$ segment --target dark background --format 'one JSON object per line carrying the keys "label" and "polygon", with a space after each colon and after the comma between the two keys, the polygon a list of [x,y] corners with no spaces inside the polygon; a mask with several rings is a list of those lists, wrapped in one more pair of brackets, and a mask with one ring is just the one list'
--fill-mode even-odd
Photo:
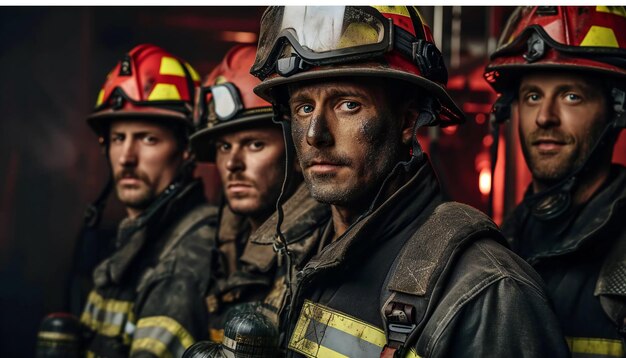
{"label": "dark background", "polygon": [[[0,357],[29,357],[33,355],[38,324],[45,314],[65,309],[65,284],[84,208],[95,198],[108,177],[108,170],[95,136],[86,125],[85,118],[95,103],[97,94],[107,73],[126,52],[139,43],[153,43],[187,60],[204,76],[220,61],[227,50],[238,42],[255,42],[263,7],[100,7],[96,8],[50,7],[19,8],[1,7],[0,12],[0,217]],[[488,211],[488,196],[478,190],[479,173],[488,165],[488,114],[494,94],[482,79],[482,70],[495,43],[495,37],[512,8],[460,7],[421,7],[423,15],[436,33],[450,71],[450,90],[471,119],[465,126],[445,131],[433,130],[425,131],[422,136],[425,146],[430,143],[433,160],[440,171],[440,179],[450,197]],[[507,190],[503,184],[504,174],[496,183],[496,221],[519,199],[529,179],[518,151],[513,145],[516,139],[509,134],[510,142],[506,150],[510,163],[506,166]],[[124,213],[118,202],[111,198],[102,226],[113,228]],[[215,200],[217,190],[215,174],[210,167],[200,166],[199,173],[205,178],[209,198]]]}

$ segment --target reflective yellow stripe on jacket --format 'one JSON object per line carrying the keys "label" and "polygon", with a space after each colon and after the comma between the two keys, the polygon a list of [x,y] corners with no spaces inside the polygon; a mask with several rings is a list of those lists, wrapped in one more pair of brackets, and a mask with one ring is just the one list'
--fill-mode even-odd
{"label": "reflective yellow stripe on jacket", "polygon": [[600,357],[624,357],[624,350],[623,343],[619,340],[596,338],[574,337],[566,337],[567,342],[573,358]]}
{"label": "reflective yellow stripe on jacket", "polygon": [[133,335],[135,318],[133,312],[133,302],[102,298],[95,290],[89,294],[85,308],[81,316],[81,322],[98,334],[109,337],[115,337],[120,336],[125,344],[130,344],[130,340]]}
{"label": "reflective yellow stripe on jacket", "polygon": [[185,350],[194,343],[194,339],[183,326],[171,317],[163,316],[153,316],[139,319],[132,343],[131,348],[131,355],[139,351],[147,351],[159,357],[181,357]]}
{"label": "reflective yellow stripe on jacket", "polygon": [[[311,358],[318,357],[338,358],[351,357],[379,357],[386,342],[384,331],[358,319],[325,306],[307,300],[304,304],[294,331],[289,343],[289,348]],[[408,358],[419,358],[412,348],[404,357]]]}

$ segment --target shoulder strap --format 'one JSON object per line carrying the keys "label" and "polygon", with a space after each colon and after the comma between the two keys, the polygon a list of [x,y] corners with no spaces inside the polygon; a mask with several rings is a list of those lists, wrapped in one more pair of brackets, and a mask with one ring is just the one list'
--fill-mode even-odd
{"label": "shoulder strap", "polygon": [[454,202],[447,202],[439,205],[405,244],[387,276],[381,294],[381,312],[387,338],[387,343],[382,352],[380,357],[403,357],[420,335],[429,316],[436,307],[442,290],[440,282],[445,279],[456,258],[469,244],[477,239],[491,237],[505,244],[504,240],[497,226],[483,213],[469,206]]}
{"label": "shoulder strap", "polygon": [[141,278],[137,287],[138,292],[143,290],[146,285],[150,282],[154,274],[159,271],[159,267],[163,264],[165,260],[175,249],[182,239],[190,232],[198,227],[209,223],[208,218],[217,216],[218,209],[214,206],[206,204],[202,204],[195,207],[186,215],[180,220],[168,231],[170,238],[161,252],[159,256],[159,262],[156,267],[149,268]]}

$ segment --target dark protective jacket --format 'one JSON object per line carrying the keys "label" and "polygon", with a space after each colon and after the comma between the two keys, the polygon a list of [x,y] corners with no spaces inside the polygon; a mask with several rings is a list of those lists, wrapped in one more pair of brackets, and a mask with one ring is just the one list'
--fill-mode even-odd
{"label": "dark protective jacket", "polygon": [[626,300],[626,168],[614,165],[608,180],[586,204],[573,208],[560,218],[548,221],[542,221],[532,216],[525,202],[518,206],[503,226],[503,230],[513,249],[531,264],[546,282],[547,292],[553,302],[557,316],[574,357],[623,357],[625,353],[623,338],[625,334]]}
{"label": "dark protective jacket", "polygon": [[90,337],[86,343],[87,356],[109,357],[180,357],[186,348],[196,341],[207,337],[207,313],[205,298],[209,284],[211,266],[215,251],[214,239],[217,220],[217,208],[208,205],[204,196],[202,183],[198,180],[171,185],[142,215],[134,219],[126,218],[119,225],[115,253],[100,264],[94,271],[95,288],[91,291],[80,320],[88,329]]}
{"label": "dark protective jacket", "polygon": [[[243,217],[236,215],[225,206],[220,223],[218,242],[222,259],[218,263],[219,267],[213,270],[217,277],[207,301],[210,313],[209,318],[211,341],[221,342],[223,338],[223,329],[228,320],[239,312],[247,310],[260,311],[276,323],[277,315],[284,302],[286,290],[285,276],[287,271],[287,266],[276,253],[273,245],[276,235],[276,226],[277,216],[276,212],[251,235],[247,222]],[[301,184],[283,206],[284,217],[283,234],[289,243],[290,255],[293,265],[299,268],[318,250],[320,244],[321,230],[330,218],[330,206],[318,202],[313,199],[305,185]]]}
{"label": "dark protective jacket", "polygon": [[[443,203],[436,178],[429,162],[425,161],[418,170],[396,166],[396,173],[404,185],[389,197],[373,203],[372,210],[360,217],[345,233],[310,260],[298,274],[298,280],[291,305],[288,347],[290,357],[327,357],[336,356],[363,357],[379,357],[386,341],[382,309],[388,282],[395,280],[418,286],[423,272],[445,268],[439,280],[430,289],[436,299],[429,302],[421,332],[409,347],[408,357],[567,357],[567,348],[538,276],[526,263],[489,236],[477,237],[464,245],[454,258],[444,256],[437,262],[415,259],[413,267],[393,268],[394,262],[406,252],[431,249],[422,247],[424,242],[409,240]],[[450,203],[460,220],[492,223],[483,214],[465,205]],[[445,233],[448,222],[439,222],[437,231]],[[330,224],[325,235],[333,236]],[[431,250],[440,250],[434,244]],[[422,287],[413,287],[419,292]],[[404,248],[407,241],[412,243]]]}

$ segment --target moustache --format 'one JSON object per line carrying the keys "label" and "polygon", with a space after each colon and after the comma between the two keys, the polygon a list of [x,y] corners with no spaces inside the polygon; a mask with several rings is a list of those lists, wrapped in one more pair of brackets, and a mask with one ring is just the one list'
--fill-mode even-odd
{"label": "moustache", "polygon": [[255,182],[240,172],[236,172],[234,173],[229,173],[226,179],[227,181],[226,185],[227,184],[233,182],[234,182],[251,185],[251,186],[255,186]]}
{"label": "moustache", "polygon": [[300,161],[303,168],[307,168],[319,162],[329,163],[334,165],[343,166],[349,166],[353,163],[350,158],[346,156],[341,154],[333,153],[317,150],[313,150],[305,153],[301,153],[300,157]]}
{"label": "moustache", "polygon": [[149,180],[148,175],[138,170],[125,168],[119,172],[114,175],[115,182],[118,182],[123,179],[127,178],[131,178],[140,180],[148,184]]}
{"label": "moustache", "polygon": [[528,135],[527,139],[527,143],[533,144],[541,140],[549,139],[549,140],[565,144],[571,144],[574,142],[574,138],[572,136],[555,129],[554,128],[546,129],[539,128]]}

